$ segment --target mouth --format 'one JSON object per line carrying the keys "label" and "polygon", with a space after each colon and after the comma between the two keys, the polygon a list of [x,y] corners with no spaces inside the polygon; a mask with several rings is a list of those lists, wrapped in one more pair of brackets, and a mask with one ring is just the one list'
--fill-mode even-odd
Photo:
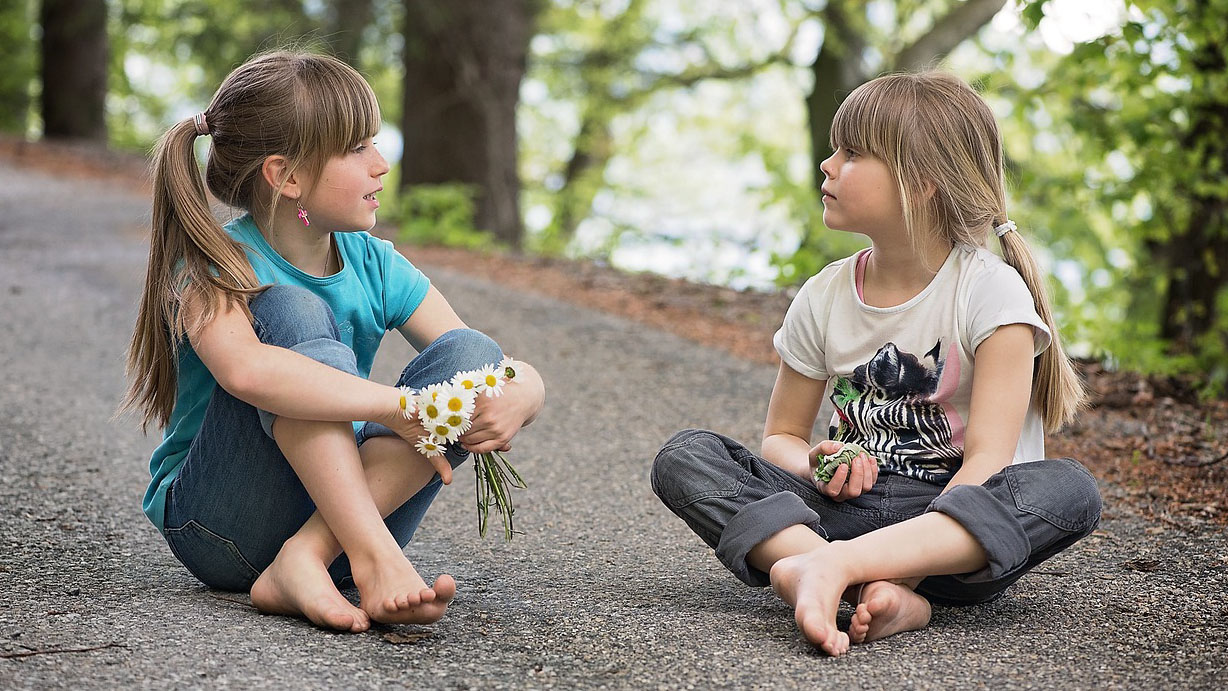
{"label": "mouth", "polygon": [[368,194],[363,196],[364,199],[370,201],[376,201],[375,195],[383,189],[382,187]]}
{"label": "mouth", "polygon": [[830,191],[825,188],[821,188],[821,194],[824,199],[829,198],[833,200],[837,199],[834,195],[830,193]]}

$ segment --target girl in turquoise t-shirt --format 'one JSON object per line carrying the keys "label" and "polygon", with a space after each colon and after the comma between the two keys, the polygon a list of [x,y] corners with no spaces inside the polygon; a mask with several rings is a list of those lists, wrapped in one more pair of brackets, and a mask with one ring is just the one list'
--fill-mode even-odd
{"label": "girl in turquoise t-shirt", "polygon": [[[499,398],[480,397],[471,428],[444,456],[424,457],[411,446],[425,431],[402,412],[401,386],[421,387],[502,359],[497,343],[466,326],[430,282],[388,243],[365,232],[374,225],[382,176],[390,169],[371,141],[380,126],[379,108],[371,88],[356,71],[333,57],[276,51],[254,57],[229,75],[204,112],[169,129],[154,154],[154,193],[150,264],[128,360],[131,385],[124,403],[164,429],[164,440],[153,455],[144,509],[180,561],[207,586],[251,592],[253,604],[263,612],[304,617],[323,627],[360,633],[374,622],[421,623],[440,619],[456,591],[455,581],[444,573],[428,586],[402,552],[437,492],[468,454],[502,450],[544,405],[544,384],[531,366],[518,367],[515,383]],[[367,380],[380,338],[395,328],[419,351],[394,387]],[[248,213],[223,228],[210,211],[193,152],[197,136],[212,137],[204,182],[216,198]],[[354,607],[337,589],[351,582],[360,590],[360,607]]]}

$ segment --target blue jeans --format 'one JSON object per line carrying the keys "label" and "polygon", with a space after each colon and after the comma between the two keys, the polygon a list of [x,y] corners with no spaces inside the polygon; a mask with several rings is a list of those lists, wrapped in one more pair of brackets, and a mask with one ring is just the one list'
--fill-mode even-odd
{"label": "blue jeans", "polygon": [[924,578],[916,591],[937,604],[970,605],[992,600],[1029,570],[1092,532],[1100,521],[1101,501],[1095,478],[1075,460],[1067,459],[1046,460],[1008,466],[981,485],[960,485],[941,495],[942,487],[900,475],[881,475],[869,493],[838,503],[819,493],[812,483],[761,458],[730,438],[700,429],[676,433],[659,452],[652,467],[652,487],[660,499],[715,551],[717,557],[740,580],[755,587],[769,584],[768,575],[746,562],[747,555],[753,547],[791,525],[805,525],[827,541],[847,540],[930,511],[939,511],[955,519],[982,545],[988,557],[988,565],[975,573]]}
{"label": "blue jeans", "polygon": [[[165,536],[175,556],[204,584],[225,590],[247,591],[285,543],[315,511],[315,505],[270,433],[274,416],[237,399],[219,386],[211,397],[201,427],[167,496]],[[303,288],[273,285],[249,301],[255,332],[263,343],[288,348],[325,364],[357,376],[354,352],[341,342],[332,310],[319,298]],[[503,356],[498,344],[483,334],[466,328],[447,332],[421,351],[405,368],[396,384],[417,388],[451,378],[456,372],[498,362]],[[425,487],[385,518],[385,524],[402,549],[410,540],[442,484],[437,474]],[[371,437],[394,435],[390,428],[368,422],[355,433],[358,446]],[[339,585],[346,585],[351,574],[344,554],[329,567],[330,574]],[[453,468],[463,463],[469,454],[456,444],[446,454]]]}

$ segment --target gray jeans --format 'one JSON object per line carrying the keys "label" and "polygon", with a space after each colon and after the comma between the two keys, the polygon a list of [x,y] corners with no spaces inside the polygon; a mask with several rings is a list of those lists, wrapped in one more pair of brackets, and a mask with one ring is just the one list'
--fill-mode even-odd
{"label": "gray jeans", "polygon": [[738,578],[752,587],[769,585],[768,575],[747,563],[746,554],[759,543],[791,525],[806,525],[827,541],[847,540],[930,511],[939,511],[958,521],[985,548],[989,564],[977,573],[925,578],[916,591],[939,605],[969,605],[993,600],[1027,571],[1094,531],[1100,520],[1101,498],[1094,477],[1073,459],[1046,460],[1009,466],[979,486],[960,485],[941,495],[942,487],[900,475],[882,474],[870,492],[840,503],[821,495],[809,481],[771,464],[728,437],[704,430],[685,430],[674,435],[656,456],[651,473],[652,486],[658,497],[716,552],[716,556]]}

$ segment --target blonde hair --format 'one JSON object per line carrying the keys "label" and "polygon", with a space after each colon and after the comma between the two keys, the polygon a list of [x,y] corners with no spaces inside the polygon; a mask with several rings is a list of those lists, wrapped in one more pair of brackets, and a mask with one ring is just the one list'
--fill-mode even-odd
{"label": "blonde hair", "polygon": [[[181,342],[211,321],[222,305],[237,304],[251,319],[247,298],[261,289],[242,246],[228,235],[213,215],[205,194],[205,185],[218,200],[251,213],[260,221],[273,216],[284,180],[300,170],[315,178],[329,158],[342,154],[379,130],[380,114],[374,92],[358,72],[340,60],[328,56],[284,50],[254,56],[227,76],[203,114],[203,123],[212,137],[203,184],[193,146],[199,130],[191,117],[172,126],[157,143],[152,156],[153,207],[149,265],[126,363],[130,384],[120,410],[140,409],[143,430],[153,421],[163,428],[169,421],[177,393],[177,361]],[[276,190],[263,183],[264,160],[276,154],[287,159],[286,173]],[[201,309],[187,324],[181,307],[189,300]]]}
{"label": "blonde hair", "polygon": [[[953,75],[936,72],[888,74],[858,87],[840,104],[831,129],[831,145],[863,151],[885,162],[894,175],[902,203],[906,230],[915,245],[920,232],[934,232],[949,244],[985,247],[990,229],[1007,221],[1002,142],[993,114],[980,96],[967,84]],[[1053,335],[1050,347],[1038,357],[1032,395],[1050,432],[1071,421],[1086,399],[1084,388],[1062,346],[1042,276],[1026,241],[1015,231],[1000,236],[1003,259],[1020,273],[1033,297],[1036,310]]]}

